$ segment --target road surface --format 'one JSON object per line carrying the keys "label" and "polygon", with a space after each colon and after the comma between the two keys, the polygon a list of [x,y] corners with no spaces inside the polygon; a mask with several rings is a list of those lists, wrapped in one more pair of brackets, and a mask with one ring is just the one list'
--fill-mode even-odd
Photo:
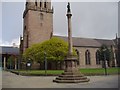
{"label": "road surface", "polygon": [[53,79],[57,78],[54,76],[24,76],[16,75],[12,73],[4,71],[3,70],[2,77],[2,88],[118,88],[118,75],[114,75],[102,76],[88,76],[89,79],[90,77],[90,82],[82,83],[73,84],[57,83],[53,82],[52,83]]}

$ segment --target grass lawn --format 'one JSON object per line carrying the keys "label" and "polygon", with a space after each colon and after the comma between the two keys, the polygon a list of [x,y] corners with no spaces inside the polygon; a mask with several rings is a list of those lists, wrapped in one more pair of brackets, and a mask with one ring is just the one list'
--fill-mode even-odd
{"label": "grass lawn", "polygon": [[[105,69],[103,68],[96,68],[92,69],[90,68],[86,68],[84,69],[80,69],[79,71],[85,75],[104,75],[105,71]],[[37,76],[41,75],[45,75],[45,70],[18,70],[20,71],[16,70],[13,72],[18,72],[23,75],[31,75],[35,76],[33,75]],[[65,71],[63,70],[47,70],[47,74],[50,75],[59,75]],[[116,68],[107,68],[107,73],[111,75],[112,74],[118,74],[118,72],[120,69]]]}
{"label": "grass lawn", "polygon": [[[45,70],[20,70],[20,73],[29,73],[31,75],[40,75],[38,74],[42,75],[45,75]],[[52,75],[53,74],[54,75],[58,75],[62,73],[63,72],[65,71],[61,70],[47,70],[47,74]]]}
{"label": "grass lawn", "polygon": [[[80,72],[86,75],[101,75],[105,74],[105,69],[103,68],[99,68],[95,69],[97,68],[91,69],[87,69],[89,68],[85,69],[80,69]],[[107,73],[110,74],[118,74],[120,69],[118,68],[107,68]]]}

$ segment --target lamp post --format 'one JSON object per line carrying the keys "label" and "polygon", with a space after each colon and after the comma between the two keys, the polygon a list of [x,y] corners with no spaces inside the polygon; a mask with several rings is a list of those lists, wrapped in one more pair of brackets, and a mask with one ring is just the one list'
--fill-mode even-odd
{"label": "lamp post", "polygon": [[44,52],[44,58],[45,70],[45,74],[47,77],[47,61],[46,56],[46,52]]}
{"label": "lamp post", "polygon": [[106,62],[106,49],[103,49],[104,54],[103,52],[104,58],[104,63],[105,75],[107,75],[107,71]]}

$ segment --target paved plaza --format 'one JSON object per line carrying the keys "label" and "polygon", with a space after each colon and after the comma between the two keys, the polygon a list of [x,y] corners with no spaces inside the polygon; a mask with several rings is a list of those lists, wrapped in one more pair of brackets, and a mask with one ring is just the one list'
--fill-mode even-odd
{"label": "paved plaza", "polygon": [[69,83],[71,84],[65,83],[56,83],[52,82],[54,78],[55,79],[57,77],[53,76],[24,76],[16,75],[12,73],[4,71],[3,70],[2,77],[2,88],[118,88],[118,75],[114,75],[102,76],[88,76],[89,79],[90,77],[90,82],[81,83],[73,84]]}

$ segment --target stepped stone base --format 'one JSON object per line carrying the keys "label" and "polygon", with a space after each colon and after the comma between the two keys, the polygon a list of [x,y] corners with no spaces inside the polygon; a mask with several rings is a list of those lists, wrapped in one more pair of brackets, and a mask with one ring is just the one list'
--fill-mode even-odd
{"label": "stepped stone base", "polygon": [[87,82],[91,80],[89,79],[82,74],[78,73],[68,72],[63,72],[65,73],[61,73],[63,74],[57,77],[55,78],[57,79],[53,80],[53,82],[62,83],[76,83]]}
{"label": "stepped stone base", "polygon": [[77,58],[73,56],[70,56],[66,58],[65,63],[65,68],[64,73],[63,73],[59,76],[55,78],[57,79],[53,80],[53,82],[62,83],[76,83],[87,82],[91,80],[89,79],[79,72],[79,69],[77,67]]}

